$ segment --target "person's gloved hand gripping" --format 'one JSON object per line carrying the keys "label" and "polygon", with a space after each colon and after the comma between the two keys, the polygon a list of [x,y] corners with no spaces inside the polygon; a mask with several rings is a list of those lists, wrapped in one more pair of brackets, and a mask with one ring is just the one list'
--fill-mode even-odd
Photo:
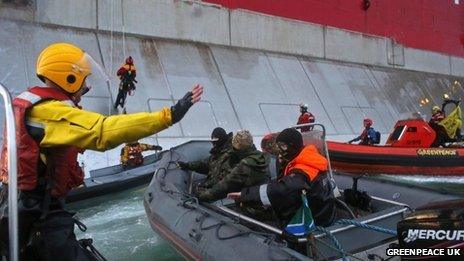
{"label": "person's gloved hand gripping", "polygon": [[185,115],[191,106],[195,103],[199,101],[200,101],[202,93],[203,93],[203,86],[202,86],[198,84],[190,91],[181,99],[173,106],[171,108],[172,125],[180,121]]}

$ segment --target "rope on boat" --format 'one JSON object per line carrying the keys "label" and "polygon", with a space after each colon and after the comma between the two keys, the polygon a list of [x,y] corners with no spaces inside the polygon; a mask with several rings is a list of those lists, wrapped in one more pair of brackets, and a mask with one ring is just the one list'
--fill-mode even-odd
{"label": "rope on boat", "polygon": [[397,232],[393,230],[385,228],[379,226],[371,225],[359,222],[354,220],[345,219],[341,219],[335,222],[335,223],[347,225],[353,225],[358,227],[367,229],[383,233],[388,234],[395,236],[397,236]]}
{"label": "rope on boat", "polygon": [[[343,219],[336,221],[335,224],[354,225],[354,226],[379,232],[392,235],[397,237],[397,232],[393,230],[385,228],[379,226],[371,225],[363,223],[353,220],[346,219]],[[347,255],[353,256],[345,251],[340,243],[332,233],[328,230],[326,228],[317,226],[315,231],[321,232],[328,236],[331,240],[334,246],[335,246],[334,250],[335,250],[342,254],[342,258],[344,261],[347,260]],[[322,243],[326,245],[328,245],[326,243],[321,240],[318,241]]]}
{"label": "rope on boat", "polygon": [[316,231],[321,232],[327,235],[331,240],[336,248],[336,250],[342,254],[342,257],[343,261],[348,261],[347,257],[346,256],[346,252],[343,248],[340,243],[336,238],[330,231],[323,227],[317,226],[316,229]]}
{"label": "rope on boat", "polygon": [[[348,252],[344,251],[342,251],[338,249],[321,239],[317,238],[315,238],[317,242],[318,242],[327,247],[331,249],[346,255],[352,258],[360,261],[364,261],[363,259],[359,258]],[[320,252],[316,247],[317,252],[320,254],[322,254],[322,252]],[[328,260],[328,258],[326,257],[322,260]],[[347,258],[343,260],[350,260]]]}

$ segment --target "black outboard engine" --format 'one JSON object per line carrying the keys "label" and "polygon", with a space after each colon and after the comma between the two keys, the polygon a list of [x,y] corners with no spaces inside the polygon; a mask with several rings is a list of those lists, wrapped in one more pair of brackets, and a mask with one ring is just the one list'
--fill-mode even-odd
{"label": "black outboard engine", "polygon": [[345,189],[343,194],[344,196],[344,201],[348,204],[356,208],[358,208],[365,211],[371,211],[372,209],[371,202],[372,198],[368,195],[366,191],[359,191],[358,188],[358,179],[361,177],[353,177],[353,185],[351,189]]}
{"label": "black outboard engine", "polygon": [[464,199],[453,200],[434,202],[418,208],[397,224],[397,229],[399,244],[399,248],[446,248],[450,247],[457,248],[464,248]]}

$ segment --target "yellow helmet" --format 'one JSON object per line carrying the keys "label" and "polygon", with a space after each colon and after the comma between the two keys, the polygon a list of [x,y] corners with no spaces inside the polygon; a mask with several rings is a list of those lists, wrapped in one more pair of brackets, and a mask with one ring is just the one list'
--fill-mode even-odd
{"label": "yellow helmet", "polygon": [[434,113],[434,114],[440,111],[441,110],[439,106],[433,106],[432,109],[432,113]]}
{"label": "yellow helmet", "polygon": [[76,93],[81,87],[87,76],[91,74],[92,67],[87,54],[77,46],[67,43],[56,43],[48,46],[41,52],[38,58],[36,68],[36,74],[44,83],[46,78],[53,82],[68,93]]}

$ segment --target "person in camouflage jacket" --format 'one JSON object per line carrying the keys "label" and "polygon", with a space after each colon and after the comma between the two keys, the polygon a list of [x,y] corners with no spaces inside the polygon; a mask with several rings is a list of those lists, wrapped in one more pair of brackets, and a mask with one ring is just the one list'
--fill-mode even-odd
{"label": "person in camouflage jacket", "polygon": [[219,127],[214,129],[211,135],[211,140],[213,147],[210,151],[210,157],[198,161],[190,162],[178,162],[180,168],[184,170],[188,170],[207,175],[207,179],[198,185],[197,190],[202,190],[210,188],[228,174],[233,164],[231,160],[232,146],[231,142],[232,138],[232,133],[227,134],[223,128]]}
{"label": "person in camouflage jacket", "polygon": [[257,150],[253,144],[253,140],[249,131],[243,130],[245,131],[239,131],[233,136],[232,143],[233,151],[230,160],[238,162],[235,166],[231,168],[228,174],[210,188],[199,192],[199,197],[200,201],[214,201],[226,197],[227,193],[239,190],[243,188],[262,184],[268,181],[267,168],[268,170],[268,158],[261,152]]}

